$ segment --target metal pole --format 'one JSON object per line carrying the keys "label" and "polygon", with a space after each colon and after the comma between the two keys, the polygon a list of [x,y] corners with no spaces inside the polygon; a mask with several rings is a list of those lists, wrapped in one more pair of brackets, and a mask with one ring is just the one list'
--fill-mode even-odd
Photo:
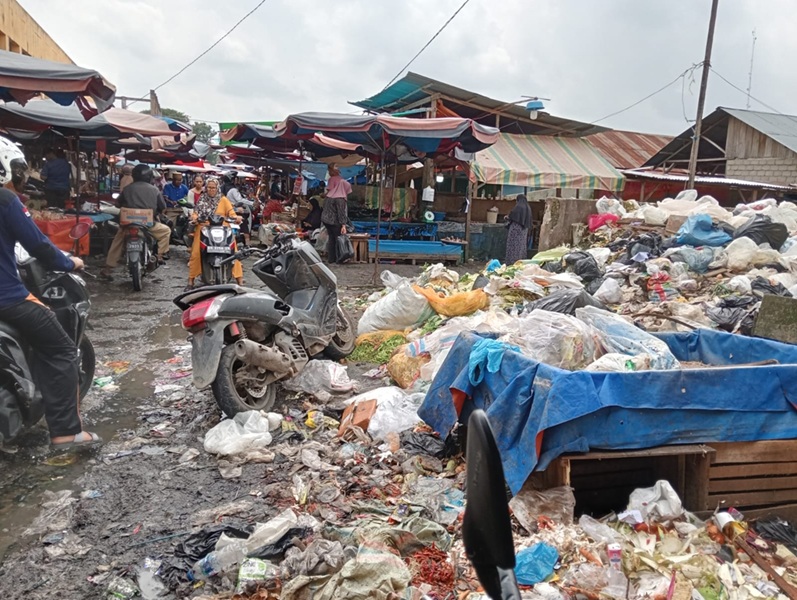
{"label": "metal pole", "polygon": [[377,227],[375,247],[374,268],[373,283],[377,284],[379,280],[379,248],[381,224],[382,200],[385,180],[384,175],[384,158],[385,152],[382,152],[380,159],[380,175],[378,199],[378,204],[377,208],[378,212],[377,219]]}
{"label": "metal pole", "polygon": [[699,146],[702,129],[702,122],[708,79],[715,27],[718,5],[718,0],[712,0],[711,12],[702,75],[701,84],[698,101],[694,135],[692,145],[689,163],[688,188],[693,190],[696,172]]}

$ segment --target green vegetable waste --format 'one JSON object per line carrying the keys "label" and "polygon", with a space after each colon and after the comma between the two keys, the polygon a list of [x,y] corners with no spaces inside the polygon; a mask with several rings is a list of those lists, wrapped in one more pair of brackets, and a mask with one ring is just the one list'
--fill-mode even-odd
{"label": "green vegetable waste", "polygon": [[349,357],[349,360],[356,362],[363,362],[381,365],[388,363],[395,350],[406,342],[405,336],[396,335],[389,338],[381,344],[376,346],[368,342],[364,342],[358,345]]}

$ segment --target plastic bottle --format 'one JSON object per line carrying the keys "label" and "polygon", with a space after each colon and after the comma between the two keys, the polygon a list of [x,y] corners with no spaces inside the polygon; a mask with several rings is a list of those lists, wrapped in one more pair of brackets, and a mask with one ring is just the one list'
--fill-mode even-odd
{"label": "plastic bottle", "polygon": [[192,568],[191,572],[193,580],[205,580],[213,576],[220,574],[243,561],[247,553],[246,540],[241,542],[228,545],[219,550],[215,550],[196,562]]}

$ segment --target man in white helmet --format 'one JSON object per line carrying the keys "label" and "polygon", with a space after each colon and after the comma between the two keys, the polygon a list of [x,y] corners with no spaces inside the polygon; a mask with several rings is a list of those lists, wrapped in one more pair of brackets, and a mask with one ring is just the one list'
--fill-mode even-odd
{"label": "man in white helmet", "polygon": [[18,274],[14,249],[16,243],[21,244],[30,255],[41,261],[46,268],[56,271],[70,271],[83,269],[82,259],[64,256],[38,228],[17,195],[25,186],[27,166],[23,153],[16,145],[0,136],[0,248],[0,319],[16,328],[32,349],[37,386],[41,393],[53,448],[65,448],[97,444],[102,442],[97,435],[83,430],[79,412],[79,369],[77,348],[51,311],[28,292]]}

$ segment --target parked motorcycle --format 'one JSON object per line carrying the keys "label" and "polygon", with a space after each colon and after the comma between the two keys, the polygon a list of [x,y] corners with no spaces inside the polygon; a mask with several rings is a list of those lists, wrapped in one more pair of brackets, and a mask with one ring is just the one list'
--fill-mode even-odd
{"label": "parked motorcycle", "polygon": [[173,301],[183,311],[182,326],[191,333],[194,386],[200,389],[210,386],[220,408],[230,417],[242,411],[270,409],[275,402],[277,381],[299,374],[311,358],[323,355],[336,361],[347,356],[354,350],[355,331],[351,318],[338,302],[335,277],[309,243],[297,240],[295,233],[280,235],[269,249],[247,248],[222,260],[224,264],[253,255],[260,257],[252,270],[267,287],[264,291],[233,285],[209,286],[181,294]]}
{"label": "parked motorcycle", "polygon": [[462,526],[463,540],[467,556],[473,565],[486,594],[494,600],[520,600],[521,596],[514,572],[515,562],[515,552],[504,477],[500,454],[486,414],[481,410],[474,410],[468,421],[466,451],[467,474],[466,487],[467,503]]}
{"label": "parked motorcycle", "polygon": [[158,267],[157,250],[157,242],[146,225],[134,223],[123,225],[125,233],[126,262],[131,278],[134,291],[141,291],[143,287],[143,278],[146,273]]}
{"label": "parked motorcycle", "polygon": [[[235,219],[213,214],[205,225],[198,226],[197,230],[200,236],[200,256],[202,269],[201,278],[205,285],[221,285],[232,281],[232,260],[225,260],[236,252],[236,237],[239,229]],[[231,225],[228,227],[224,226],[225,222]]]}
{"label": "parked motorcycle", "polygon": [[184,246],[190,248],[193,242],[193,234],[191,224],[191,217],[195,206],[185,198],[177,201],[178,207],[167,209],[165,224],[171,228],[170,244]]}
{"label": "parked motorcycle", "polygon": [[[80,399],[84,398],[92,385],[95,369],[95,351],[86,333],[90,310],[90,298],[83,279],[74,273],[50,272],[36,259],[30,256],[19,244],[16,249],[19,273],[27,289],[39,300],[53,310],[60,324],[77,345],[80,371],[79,387]],[[12,440],[24,429],[35,425],[43,416],[44,412],[41,395],[33,379],[29,362],[30,350],[25,340],[16,329],[0,320],[0,444]]]}

